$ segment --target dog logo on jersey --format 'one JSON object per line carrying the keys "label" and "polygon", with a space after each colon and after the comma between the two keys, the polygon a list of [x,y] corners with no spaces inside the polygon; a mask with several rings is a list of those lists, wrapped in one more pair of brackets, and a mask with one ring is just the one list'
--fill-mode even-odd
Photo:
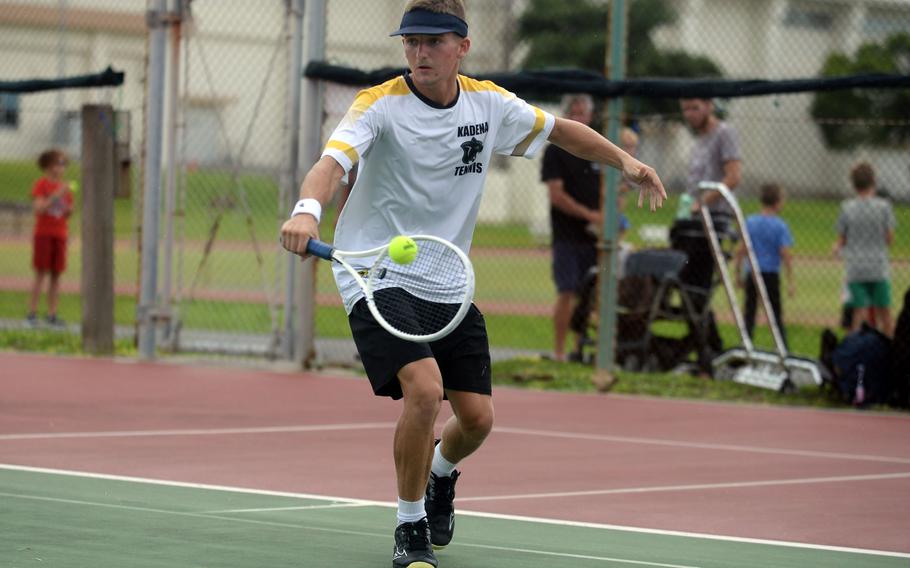
{"label": "dog logo on jersey", "polygon": [[483,150],[483,143],[472,136],[471,140],[463,142],[460,146],[463,151],[462,162],[465,164],[469,164],[475,161],[478,153]]}
{"label": "dog logo on jersey", "polygon": [[473,137],[470,140],[463,142],[460,146],[463,151],[462,160],[464,166],[456,166],[455,171],[455,176],[460,176],[469,173],[482,173],[483,169],[483,164],[476,161],[477,156],[483,149],[483,142]]}

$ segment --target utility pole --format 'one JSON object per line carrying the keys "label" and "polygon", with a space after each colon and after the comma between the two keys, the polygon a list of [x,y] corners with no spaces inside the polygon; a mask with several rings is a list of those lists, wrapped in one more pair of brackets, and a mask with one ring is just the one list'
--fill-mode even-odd
{"label": "utility pole", "polygon": [[82,218],[81,231],[82,253],[81,291],[82,301],[82,343],[84,351],[96,355],[112,355],[114,350],[114,250],[113,246],[114,224],[114,181],[118,166],[115,162],[114,110],[111,105],[84,105],[81,112],[82,134],[82,181],[80,194],[82,199]]}

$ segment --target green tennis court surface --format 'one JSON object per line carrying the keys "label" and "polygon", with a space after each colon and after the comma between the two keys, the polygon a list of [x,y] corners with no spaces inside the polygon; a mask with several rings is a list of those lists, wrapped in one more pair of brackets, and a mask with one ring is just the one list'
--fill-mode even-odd
{"label": "green tennis court surface", "polygon": [[[394,510],[379,504],[255,491],[12,469],[0,469],[0,566],[12,568],[37,566],[50,567],[287,567],[390,566]],[[524,520],[463,515],[458,520],[455,543],[437,554],[441,568],[493,567],[510,568],[526,567],[573,568],[592,566],[725,567],[908,567],[910,555],[869,554],[836,549],[787,546]]]}

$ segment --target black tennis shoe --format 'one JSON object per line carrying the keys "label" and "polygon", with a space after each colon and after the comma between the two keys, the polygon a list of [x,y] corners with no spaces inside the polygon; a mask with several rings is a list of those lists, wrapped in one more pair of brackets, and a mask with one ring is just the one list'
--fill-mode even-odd
{"label": "black tennis shoe", "polygon": [[430,530],[426,518],[416,522],[400,524],[395,531],[395,546],[393,551],[392,568],[436,568],[438,564],[431,547],[430,540]]}
{"label": "black tennis shoe", "polygon": [[459,475],[459,471],[453,471],[450,477],[440,477],[430,472],[425,498],[425,508],[429,525],[433,547],[437,549],[443,548],[449,544],[453,536],[455,518],[453,501],[455,494],[455,484]]}

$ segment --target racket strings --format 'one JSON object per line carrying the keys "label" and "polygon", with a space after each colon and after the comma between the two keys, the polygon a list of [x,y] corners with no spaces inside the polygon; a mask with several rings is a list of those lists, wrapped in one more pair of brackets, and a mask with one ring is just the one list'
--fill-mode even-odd
{"label": "racket strings", "polygon": [[374,297],[374,302],[378,311],[389,325],[401,332],[417,336],[425,336],[430,335],[446,327],[452,321],[461,304],[443,304],[427,301],[411,294],[401,288],[386,288],[375,292]]}
{"label": "racket strings", "polygon": [[469,279],[468,270],[457,253],[444,244],[429,240],[418,240],[418,254],[410,264],[397,264],[385,255],[371,270],[369,284],[374,293],[374,302],[378,311],[391,326],[405,333],[422,336],[433,334],[449,325],[465,301],[470,301]]}

